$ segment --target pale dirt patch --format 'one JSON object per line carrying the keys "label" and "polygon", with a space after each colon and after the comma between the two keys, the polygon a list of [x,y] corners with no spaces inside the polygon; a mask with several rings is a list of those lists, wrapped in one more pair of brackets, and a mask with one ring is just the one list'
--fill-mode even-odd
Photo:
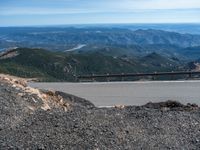
{"label": "pale dirt patch", "polygon": [[13,50],[11,50],[3,52],[0,53],[0,59],[6,59],[15,57],[19,55],[18,50],[17,52],[14,48]]}
{"label": "pale dirt patch", "polygon": [[[24,96],[25,93],[31,95],[35,95],[43,101],[43,105],[40,108],[44,110],[49,110],[53,108],[61,108],[65,111],[67,111],[69,108],[70,104],[66,103],[60,95],[56,95],[54,91],[52,91],[42,92],[41,90],[34,88],[28,86],[27,83],[30,81],[36,80],[34,79],[28,79],[12,76],[10,75],[0,74],[0,80],[8,83],[12,85],[12,87],[20,89],[24,92],[22,93],[18,93],[18,96]],[[30,110],[34,110],[37,109],[32,106],[28,106],[28,107]]]}

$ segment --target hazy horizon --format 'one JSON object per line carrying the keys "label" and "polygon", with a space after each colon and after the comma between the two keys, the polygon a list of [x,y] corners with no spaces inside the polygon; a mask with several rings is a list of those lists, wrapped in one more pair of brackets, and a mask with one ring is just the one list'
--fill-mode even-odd
{"label": "hazy horizon", "polygon": [[43,1],[37,0],[2,0],[0,3],[0,22],[1,26],[38,26],[61,25],[98,24],[139,24],[174,23],[179,23],[183,24],[188,23],[200,23],[200,0],[174,0],[172,4],[167,0],[126,0],[122,1],[118,0],[105,0],[97,1],[87,0],[83,1],[79,0],[47,0]]}
{"label": "hazy horizon", "polygon": [[200,22],[195,23],[194,21],[194,23],[190,22],[192,23],[188,23],[182,22],[184,23],[88,23],[72,24],[46,24],[40,25],[42,24],[30,25],[9,25],[1,26],[0,24],[0,27],[91,27],[89,26],[94,27],[101,27],[99,26],[103,27],[122,26],[132,26],[130,25],[136,26],[140,26],[138,25],[144,26],[159,25],[157,26],[162,25],[173,25],[171,26],[176,25],[199,25],[200,23]]}

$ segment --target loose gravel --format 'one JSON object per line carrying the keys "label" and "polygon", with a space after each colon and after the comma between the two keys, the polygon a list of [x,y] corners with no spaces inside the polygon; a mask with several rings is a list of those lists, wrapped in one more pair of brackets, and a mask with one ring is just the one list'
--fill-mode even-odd
{"label": "loose gravel", "polygon": [[[183,105],[175,101],[171,101],[160,103],[149,103],[143,106],[117,106],[110,108],[98,108],[88,101],[84,99],[75,96],[60,92],[40,91],[47,95],[47,102],[36,94],[27,91],[1,79],[0,82],[0,149],[4,150],[5,149],[47,149],[53,150],[57,149],[76,150],[126,150],[143,149],[147,150],[152,149],[154,150],[159,149],[200,149],[200,110],[198,106],[193,104]],[[44,104],[48,105],[48,109],[44,109]]]}

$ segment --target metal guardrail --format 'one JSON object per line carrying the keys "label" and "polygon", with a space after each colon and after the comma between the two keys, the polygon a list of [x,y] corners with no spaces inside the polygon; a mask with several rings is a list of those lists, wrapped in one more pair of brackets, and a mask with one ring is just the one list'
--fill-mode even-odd
{"label": "metal guardrail", "polygon": [[146,73],[131,73],[123,74],[125,73],[119,74],[110,74],[96,75],[92,74],[94,75],[89,75],[77,76],[77,79],[81,80],[82,79],[92,79],[103,78],[107,78],[122,77],[120,78],[125,77],[138,77],[153,76],[151,77],[160,76],[168,76],[183,75],[189,75],[189,77],[192,77],[192,75],[200,75],[200,72],[198,71],[187,71],[183,72],[179,71],[181,72],[162,72]]}

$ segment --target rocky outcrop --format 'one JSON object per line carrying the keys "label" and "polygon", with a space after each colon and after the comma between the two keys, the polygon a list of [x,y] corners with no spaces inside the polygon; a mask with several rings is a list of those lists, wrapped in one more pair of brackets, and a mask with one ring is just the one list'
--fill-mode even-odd
{"label": "rocky outcrop", "polygon": [[50,91],[42,91],[37,89],[31,88],[27,86],[27,80],[0,74],[0,149],[92,149],[90,150],[99,149],[184,149],[200,149],[200,110],[198,106],[193,104],[184,105],[174,101],[170,101],[159,103],[149,103],[143,106],[117,106],[110,108],[96,108],[93,104],[86,100],[66,93]]}
{"label": "rocky outcrop", "polygon": [[19,55],[18,51],[15,50],[15,47],[14,49],[10,49],[6,51],[0,52],[0,59],[6,59],[15,57]]}

